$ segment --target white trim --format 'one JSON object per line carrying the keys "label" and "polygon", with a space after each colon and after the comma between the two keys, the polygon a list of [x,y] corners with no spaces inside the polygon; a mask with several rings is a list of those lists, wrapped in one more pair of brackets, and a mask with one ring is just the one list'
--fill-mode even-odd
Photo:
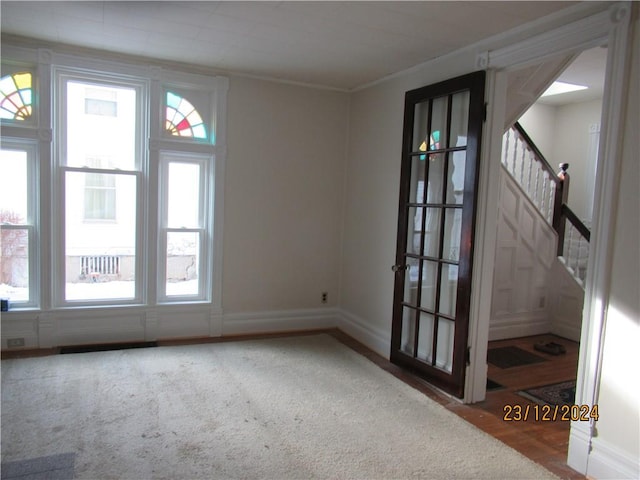
{"label": "white trim", "polygon": [[490,322],[489,337],[489,341],[537,335],[548,333],[552,327],[552,323],[547,312],[544,311],[540,312],[527,312],[520,314],[512,314],[499,317],[493,317]]}
{"label": "white trim", "polygon": [[[598,399],[606,319],[606,314],[610,291],[613,250],[620,166],[621,135],[623,130],[625,109],[625,100],[624,96],[628,67],[628,57],[627,52],[629,40],[630,5],[625,4],[615,4],[610,10],[613,21],[609,34],[607,65],[602,112],[602,123],[594,199],[593,232],[591,242],[593,246],[589,256],[585,286],[585,303],[583,313],[583,323],[578,368],[575,403],[594,405],[598,404]],[[589,444],[570,444],[567,463],[574,468],[584,455],[589,456]],[[586,452],[579,452],[578,448],[587,448]]]}
{"label": "white trim", "polygon": [[338,311],[339,317],[337,327],[345,333],[366,346],[386,359],[389,359],[391,340],[390,330],[383,330],[375,327],[365,320],[340,308]]}
{"label": "white trim", "polygon": [[591,440],[591,428],[589,424],[584,422],[572,422],[569,434],[569,442],[568,449],[570,453],[573,452],[571,462],[567,461],[568,465],[577,471],[583,473],[587,471],[589,459]]}
{"label": "white trim", "polygon": [[226,314],[222,316],[222,336],[271,333],[333,328],[337,327],[338,310],[333,308],[322,308],[320,309],[308,309],[238,313]]}
{"label": "white trim", "polygon": [[640,460],[638,456],[634,457],[624,452],[607,442],[595,436],[592,441],[592,450],[589,457],[588,468],[588,473],[589,477],[600,479],[635,479],[640,478]]}
{"label": "white trim", "polygon": [[488,105],[487,120],[484,125],[477,197],[477,212],[472,280],[468,342],[470,349],[470,363],[465,374],[465,385],[463,401],[467,403],[482,401],[486,396],[487,353],[494,269],[496,252],[497,230],[501,169],[502,126],[504,121],[506,94],[506,74],[490,71],[487,74],[485,101]]}
{"label": "white trim", "polygon": [[600,45],[606,41],[611,25],[610,19],[611,15],[609,11],[603,11],[597,14],[568,24],[539,36],[534,41],[530,39],[510,45],[506,47],[479,54],[477,60],[477,65],[482,65],[486,68],[503,69],[516,69],[534,63],[539,63],[546,59]]}

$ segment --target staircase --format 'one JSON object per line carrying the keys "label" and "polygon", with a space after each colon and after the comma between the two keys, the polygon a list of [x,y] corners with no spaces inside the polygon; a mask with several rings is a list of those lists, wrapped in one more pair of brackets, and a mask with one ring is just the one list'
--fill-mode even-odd
{"label": "staircase", "polygon": [[503,138],[504,143],[502,164],[520,186],[558,235],[558,243],[557,254],[577,282],[584,287],[589,253],[590,230],[575,214],[567,204],[569,189],[569,176],[567,172],[569,164],[563,163],[559,165],[560,170],[557,174],[537,148],[520,124],[516,122],[505,134]]}
{"label": "staircase", "polygon": [[555,333],[564,337],[579,340],[582,308],[589,252],[590,230],[567,205],[569,186],[568,164],[560,164],[560,171],[556,173],[521,126],[517,122],[504,134],[502,164],[498,237],[490,335],[491,340],[546,333]]}

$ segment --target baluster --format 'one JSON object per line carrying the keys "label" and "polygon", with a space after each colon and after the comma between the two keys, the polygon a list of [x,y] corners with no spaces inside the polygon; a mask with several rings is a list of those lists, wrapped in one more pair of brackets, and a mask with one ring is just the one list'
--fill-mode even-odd
{"label": "baluster", "polygon": [[553,214],[554,197],[557,191],[557,183],[553,181],[552,181],[550,186],[549,199],[547,207],[547,213],[546,217],[550,224],[551,222],[552,224]]}
{"label": "baluster", "polygon": [[512,165],[511,172],[514,178],[516,177],[516,159],[517,155],[518,145],[522,143],[519,138],[520,137],[516,136],[514,144],[513,156],[512,161]]}
{"label": "baluster", "polygon": [[[564,254],[565,258],[565,263],[568,268],[571,269],[571,258],[572,246],[573,224],[569,221],[569,230],[567,238],[566,236],[565,250]],[[575,271],[574,274],[575,277]]]}
{"label": "baluster", "polygon": [[539,204],[537,204],[539,210],[543,215],[544,217],[544,212],[545,208],[544,207],[546,196],[547,191],[547,187],[549,180],[549,176],[547,172],[543,170],[543,181],[541,198]]}
{"label": "baluster", "polygon": [[502,163],[506,166],[504,167],[508,167],[508,160],[509,148],[511,132],[513,131],[513,128],[509,128],[511,129],[508,129],[505,135],[505,143],[504,150],[503,161]]}
{"label": "baluster", "polygon": [[[531,183],[532,169],[535,158],[530,152],[529,159],[528,171],[527,180],[527,187],[526,189],[528,193],[530,198],[532,197],[531,192]],[[535,191],[534,194],[535,196]]]}
{"label": "baluster", "polygon": [[528,151],[530,151],[526,148],[523,148],[521,161],[520,168],[520,185],[523,186],[524,184],[524,171],[525,157]]}
{"label": "baluster", "polygon": [[533,200],[534,204],[537,205],[538,203],[538,197],[540,178],[540,171],[541,171],[540,167],[541,166],[536,163],[536,176],[534,193]]}
{"label": "baluster", "polygon": [[588,261],[590,256],[590,242],[585,240],[585,256],[584,263],[583,278],[583,282],[586,281],[586,277],[588,265]]}
{"label": "baluster", "polygon": [[575,260],[575,277],[580,280],[582,281],[582,273],[580,261],[581,261],[581,252],[582,242],[583,238],[582,235],[579,235],[577,248],[577,252]]}

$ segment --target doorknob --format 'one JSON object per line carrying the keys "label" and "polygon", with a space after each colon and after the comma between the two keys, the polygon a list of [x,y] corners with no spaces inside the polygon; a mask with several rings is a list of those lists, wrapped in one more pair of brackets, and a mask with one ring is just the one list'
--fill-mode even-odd
{"label": "doorknob", "polygon": [[392,271],[394,272],[403,271],[408,269],[408,265],[393,265],[392,267]]}

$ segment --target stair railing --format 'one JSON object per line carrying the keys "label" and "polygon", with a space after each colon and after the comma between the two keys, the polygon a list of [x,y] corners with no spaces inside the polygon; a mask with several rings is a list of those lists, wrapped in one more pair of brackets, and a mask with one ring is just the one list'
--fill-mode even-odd
{"label": "stair railing", "polygon": [[568,163],[560,164],[560,170],[557,174],[520,124],[516,122],[503,136],[503,155],[502,164],[527,195],[543,217],[558,234],[557,253],[578,283],[584,284],[589,251],[590,230],[567,205],[569,186]]}

